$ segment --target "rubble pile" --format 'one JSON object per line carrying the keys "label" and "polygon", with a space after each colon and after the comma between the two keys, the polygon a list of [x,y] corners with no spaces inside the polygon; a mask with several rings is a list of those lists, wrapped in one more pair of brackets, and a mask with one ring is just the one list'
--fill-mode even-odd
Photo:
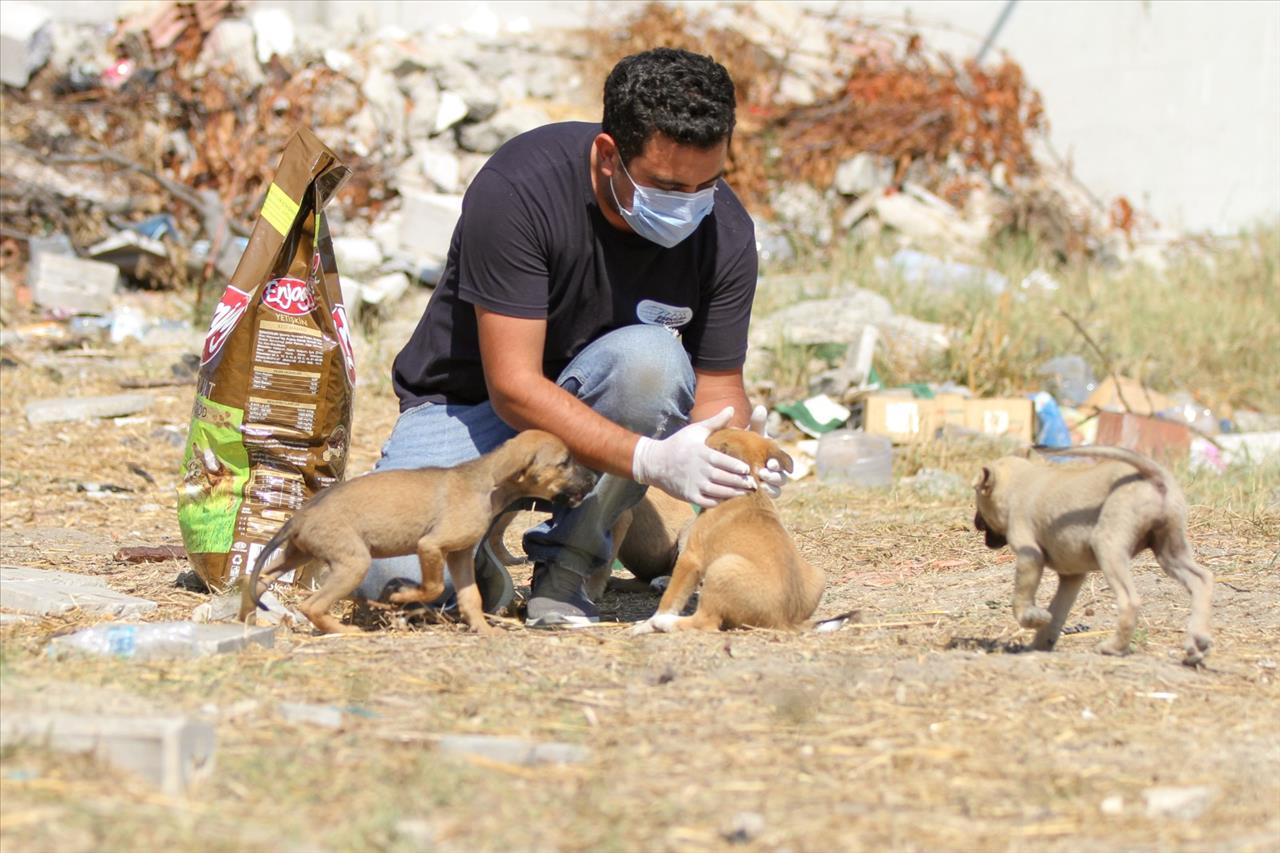
{"label": "rubble pile", "polygon": [[751,208],[776,220],[762,230],[767,234],[785,234],[803,246],[824,246],[853,229],[867,238],[888,228],[914,244],[936,247],[950,255],[973,258],[985,241],[1007,232],[1028,233],[1064,261],[1098,257],[1123,263],[1134,254],[1135,243],[1169,242],[1122,197],[1107,206],[1072,179],[1069,170],[1036,149],[1048,127],[1041,99],[1012,58],[984,66],[928,48],[918,32],[816,13],[789,4],[740,4],[694,13],[652,2],[603,40],[593,39],[595,72],[602,75],[617,58],[651,44],[669,44],[711,54],[728,67],[738,88],[739,116],[729,180]]}

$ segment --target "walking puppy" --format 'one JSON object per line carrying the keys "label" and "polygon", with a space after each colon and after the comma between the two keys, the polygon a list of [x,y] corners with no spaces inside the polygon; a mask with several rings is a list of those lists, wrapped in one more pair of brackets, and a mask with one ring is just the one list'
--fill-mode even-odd
{"label": "walking puppy", "polygon": [[[1163,570],[1189,590],[1192,605],[1184,646],[1186,664],[1200,663],[1211,644],[1209,622],[1214,575],[1196,563],[1186,535],[1186,502],[1173,476],[1154,461],[1125,449],[1099,446],[1044,451],[1040,453],[1098,458],[1104,461],[1086,468],[1064,469],[1035,463],[1020,457],[1004,457],[984,467],[974,482],[976,497],[975,527],[985,533],[987,547],[998,548],[1008,544],[1017,557],[1013,611],[1021,627],[1037,629],[1032,648],[1048,651],[1055,645],[1087,572],[1101,571],[1117,597],[1118,621],[1115,636],[1098,647],[1105,654],[1126,654],[1134,631],[1140,602],[1129,569],[1130,559],[1146,548],[1151,549]],[[1047,611],[1035,605],[1035,594],[1046,565],[1059,574],[1059,585]]]}
{"label": "walking puppy", "polygon": [[494,517],[520,496],[580,503],[594,485],[594,475],[574,463],[564,443],[545,431],[524,431],[486,455],[453,468],[378,471],[335,485],[322,492],[296,512],[264,548],[242,593],[241,621],[253,613],[259,597],[271,580],[314,559],[327,563],[330,571],[320,586],[298,609],[322,632],[357,632],[328,613],[330,606],[359,587],[373,558],[417,554],[422,570],[421,586],[398,591],[390,597],[394,603],[435,600],[444,592],[443,571],[447,564],[457,592],[458,607],[467,625],[476,632],[489,633],[474,575],[474,553]]}
{"label": "walking puppy", "polygon": [[[826,582],[823,573],[809,565],[799,554],[765,491],[759,490],[726,501],[699,514],[687,534],[687,540],[678,557],[670,583],[654,616],[632,629],[635,634],[691,629],[712,631],[732,627],[793,628],[808,619],[816,609]],[[727,429],[714,432],[707,440],[707,445],[744,461],[755,471],[774,458],[787,473],[793,470],[793,460],[771,440],[748,430]],[[678,615],[700,582],[702,586],[697,612],[687,618]]]}

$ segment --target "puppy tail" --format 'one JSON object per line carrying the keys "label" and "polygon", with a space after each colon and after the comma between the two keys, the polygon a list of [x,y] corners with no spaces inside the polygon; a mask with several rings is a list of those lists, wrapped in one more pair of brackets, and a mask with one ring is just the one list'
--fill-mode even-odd
{"label": "puppy tail", "polygon": [[294,518],[290,518],[265,545],[259,554],[250,576],[242,590],[241,619],[245,618],[256,609],[267,610],[265,606],[261,604],[258,594],[258,582],[263,570],[273,553],[291,538]]}
{"label": "puppy tail", "polygon": [[1101,445],[1059,448],[1037,448],[1036,452],[1045,455],[1074,456],[1114,460],[1129,464],[1136,469],[1155,486],[1164,495],[1169,494],[1175,482],[1169,471],[1159,464],[1147,457],[1125,448]]}

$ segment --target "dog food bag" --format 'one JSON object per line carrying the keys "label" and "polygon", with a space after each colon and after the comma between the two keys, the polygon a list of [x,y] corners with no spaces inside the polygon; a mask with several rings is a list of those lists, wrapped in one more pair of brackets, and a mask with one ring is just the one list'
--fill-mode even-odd
{"label": "dog food bag", "polygon": [[330,235],[322,212],[350,172],[312,132],[301,128],[288,142],[244,253],[215,311],[203,346],[190,431],[185,448],[177,514],[192,568],[207,584],[220,589],[250,570],[263,545],[307,498],[342,477],[349,445],[355,372],[349,332]]}

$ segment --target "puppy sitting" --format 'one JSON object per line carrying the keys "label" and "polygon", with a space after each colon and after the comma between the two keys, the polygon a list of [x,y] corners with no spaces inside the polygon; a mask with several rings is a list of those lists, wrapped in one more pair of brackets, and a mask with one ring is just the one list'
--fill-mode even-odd
{"label": "puppy sitting", "polygon": [[[825,576],[801,558],[766,492],[759,490],[728,500],[699,514],[689,529],[667,589],[654,616],[632,629],[635,634],[688,629],[715,630],[732,627],[794,628],[811,616],[818,604],[825,585]],[[706,445],[747,462],[754,471],[765,466],[770,459],[776,460],[787,473],[793,470],[793,460],[771,440],[748,430],[724,429],[709,435]],[[679,614],[700,582],[702,586],[697,611],[687,618]]]}
{"label": "puppy sitting", "polygon": [[330,487],[302,506],[265,546],[242,590],[241,621],[253,614],[258,598],[272,579],[314,560],[326,563],[331,571],[318,588],[298,609],[323,632],[357,632],[327,613],[331,606],[357,588],[367,572],[372,558],[417,554],[422,570],[421,586],[395,592],[391,602],[433,601],[444,592],[443,570],[447,564],[456,589],[459,610],[470,629],[484,634],[492,631],[485,619],[474,573],[474,551],[496,515],[521,496],[580,503],[594,485],[594,475],[574,463],[563,441],[548,433],[530,429],[517,435],[490,453],[452,468],[377,471]]}
{"label": "puppy sitting", "polygon": [[[1148,458],[1121,448],[1100,446],[1038,451],[1047,454],[1093,457],[1105,460],[1087,468],[1066,469],[1037,464],[1021,457],[1004,457],[983,468],[974,483],[977,509],[974,526],[985,533],[988,547],[999,548],[1008,543],[1017,558],[1013,611],[1021,627],[1037,629],[1032,648],[1048,651],[1055,645],[1087,572],[1101,571],[1117,597],[1118,621],[1115,636],[1098,647],[1106,654],[1126,654],[1136,625],[1139,600],[1129,569],[1130,558],[1149,547],[1165,572],[1186,587],[1191,597],[1191,613],[1184,645],[1186,664],[1200,663],[1211,644],[1209,621],[1214,575],[1196,563],[1186,532],[1186,502],[1171,473]],[[1035,605],[1035,596],[1043,568],[1047,566],[1059,573],[1059,585],[1047,611]]]}

